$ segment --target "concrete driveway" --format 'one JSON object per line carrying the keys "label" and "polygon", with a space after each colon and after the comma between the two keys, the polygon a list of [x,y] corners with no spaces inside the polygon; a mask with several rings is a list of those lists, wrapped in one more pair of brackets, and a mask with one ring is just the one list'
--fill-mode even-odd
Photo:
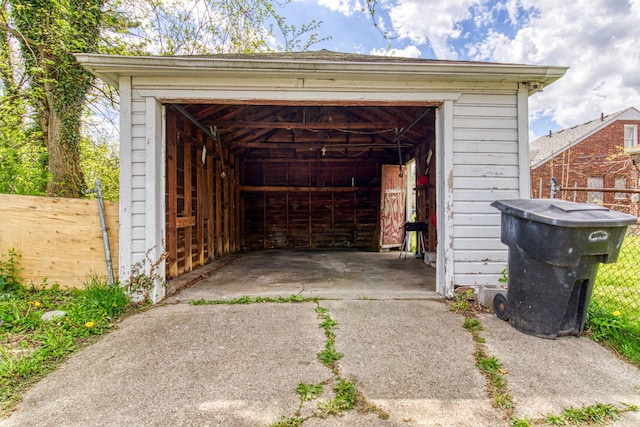
{"label": "concrete driveway", "polygon": [[[416,259],[397,260],[397,253],[301,252],[276,251],[242,256],[159,305],[122,321],[118,329],[76,355],[34,387],[11,417],[0,422],[4,426],[267,426],[292,418],[304,418],[304,426],[509,426],[509,416],[539,418],[548,413],[559,414],[563,409],[599,403],[640,405],[640,371],[586,338],[564,338],[553,341],[527,336],[489,314],[480,315],[486,354],[496,357],[503,366],[507,389],[516,407],[510,412],[493,407],[486,381],[475,365],[476,342],[463,326],[464,316],[453,312],[433,291],[433,283],[423,280],[433,276],[433,270]],[[189,300],[231,300],[240,296],[288,296],[294,294],[323,298],[316,302],[190,305]],[[334,416],[326,409],[335,396],[333,388],[341,379],[355,385],[360,397],[356,408]],[[328,319],[338,322],[330,329],[335,336],[334,350],[343,354],[333,370],[319,362],[318,353],[326,349],[329,338],[320,324]],[[324,385],[321,396],[304,402],[296,390],[300,383]],[[628,412],[612,426],[640,426],[639,413]]]}

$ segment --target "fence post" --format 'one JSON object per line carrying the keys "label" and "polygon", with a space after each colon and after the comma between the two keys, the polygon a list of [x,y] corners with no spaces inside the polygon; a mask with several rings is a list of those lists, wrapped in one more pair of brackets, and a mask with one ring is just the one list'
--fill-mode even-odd
{"label": "fence post", "polygon": [[102,232],[106,263],[107,273],[109,286],[113,286],[115,281],[113,272],[111,255],[109,238],[103,199],[102,197],[101,184],[100,179],[96,179],[95,184],[95,190],[97,197]]}

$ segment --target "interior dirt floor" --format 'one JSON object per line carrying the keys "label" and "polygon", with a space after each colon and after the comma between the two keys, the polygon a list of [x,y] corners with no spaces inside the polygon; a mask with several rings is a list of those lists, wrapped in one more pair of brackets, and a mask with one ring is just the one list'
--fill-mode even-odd
{"label": "interior dirt floor", "polygon": [[[273,250],[245,253],[225,261],[224,267],[217,269],[215,263],[196,272],[197,282],[181,290],[180,294],[167,298],[166,303],[178,300],[219,299],[235,299],[246,295],[252,297],[260,296],[265,297],[300,295],[307,297],[346,299],[442,299],[436,292],[436,270],[414,254],[401,252],[397,250],[382,252],[336,249],[323,250]],[[175,282],[182,282],[185,278],[178,278]]]}

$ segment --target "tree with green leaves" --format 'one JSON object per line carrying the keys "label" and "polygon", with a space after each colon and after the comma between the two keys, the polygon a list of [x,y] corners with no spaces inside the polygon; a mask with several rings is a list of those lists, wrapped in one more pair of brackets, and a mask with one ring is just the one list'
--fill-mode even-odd
{"label": "tree with green leaves", "polygon": [[269,51],[303,51],[321,40],[315,32],[321,23],[314,20],[299,27],[288,25],[278,9],[285,7],[292,0],[148,0],[144,1],[124,0],[118,4],[120,8],[131,20],[136,22],[136,28],[127,35],[128,45],[131,49],[136,44],[136,49],[159,55],[188,55],[226,53],[249,53]]}
{"label": "tree with green leaves", "polygon": [[[313,21],[300,27],[288,25],[276,9],[287,4],[289,0],[194,0],[0,0],[0,54],[4,62],[0,66],[0,110],[11,118],[0,122],[0,159],[5,158],[15,168],[20,156],[34,166],[31,174],[46,164],[47,168],[33,182],[41,186],[42,180],[46,180],[46,193],[52,196],[83,197],[87,186],[81,160],[83,116],[87,107],[87,97],[96,87],[94,78],[75,61],[72,53],[155,54],[165,55],[251,52],[275,50],[305,50],[318,41],[315,31],[321,23]],[[4,172],[0,167],[0,180],[4,181],[6,176],[26,172],[15,169]],[[18,188],[6,188],[0,183],[0,191],[23,191]],[[29,156],[24,156],[19,147],[26,148]]]}
{"label": "tree with green leaves", "polygon": [[7,21],[3,23],[4,29],[15,37],[20,46],[21,73],[27,85],[24,93],[35,116],[34,124],[47,151],[49,179],[46,190],[49,195],[68,197],[81,197],[85,191],[84,175],[80,166],[80,135],[81,119],[85,106],[85,98],[93,83],[93,77],[75,61],[72,52],[94,52],[98,50],[104,0],[11,0],[8,4],[9,12]]}
{"label": "tree with green leaves", "polygon": [[[48,178],[46,170],[46,150],[42,145],[36,129],[26,120],[27,104],[21,93],[21,82],[14,66],[14,57],[10,43],[10,34],[0,30],[0,86],[2,90],[0,94],[0,192],[5,193],[34,194],[43,194]],[[7,14],[6,8],[1,8],[0,13],[0,22],[6,22]]]}

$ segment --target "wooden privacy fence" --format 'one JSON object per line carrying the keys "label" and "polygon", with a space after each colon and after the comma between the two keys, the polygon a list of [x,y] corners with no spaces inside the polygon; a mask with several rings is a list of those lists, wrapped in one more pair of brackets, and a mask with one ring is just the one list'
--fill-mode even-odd
{"label": "wooden privacy fence", "polygon": [[[0,254],[6,254],[12,247],[19,255],[19,266],[22,270],[20,275],[27,285],[31,282],[37,286],[45,280],[48,285],[56,283],[63,287],[82,287],[90,274],[95,273],[106,277],[106,265],[101,226],[97,200],[53,198],[0,194]],[[113,272],[117,275],[119,216],[118,203],[104,202],[113,263]]]}

